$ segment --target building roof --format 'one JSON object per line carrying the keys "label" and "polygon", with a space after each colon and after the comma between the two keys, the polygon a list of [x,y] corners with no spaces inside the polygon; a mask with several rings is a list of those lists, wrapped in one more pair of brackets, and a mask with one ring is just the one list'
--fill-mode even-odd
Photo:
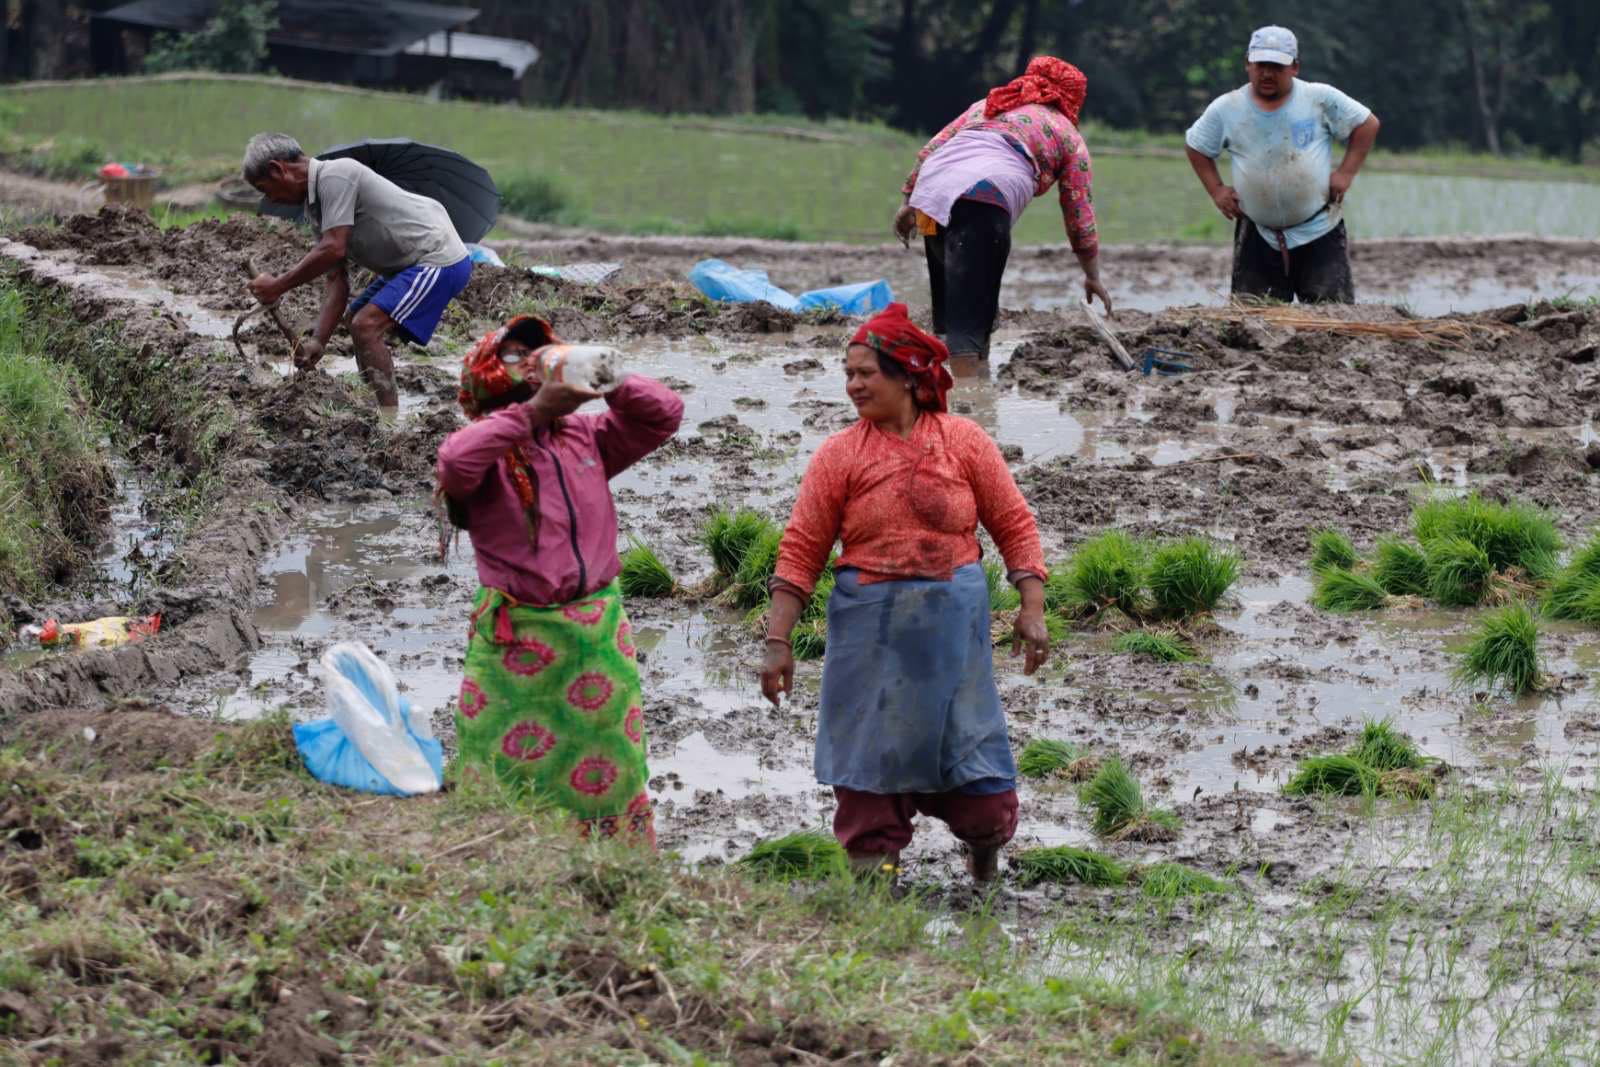
{"label": "building roof", "polygon": [[520,79],[526,70],[538,60],[541,52],[529,42],[508,38],[465,33],[440,31],[407,46],[404,51],[409,54],[431,55],[496,63],[509,69],[514,79]]}
{"label": "building roof", "polygon": [[[278,28],[267,36],[271,45],[365,55],[395,55],[422,38],[469,23],[479,15],[477,9],[406,0],[277,0]],[[215,13],[217,0],[136,0],[96,15],[99,19],[162,30],[193,33]]]}

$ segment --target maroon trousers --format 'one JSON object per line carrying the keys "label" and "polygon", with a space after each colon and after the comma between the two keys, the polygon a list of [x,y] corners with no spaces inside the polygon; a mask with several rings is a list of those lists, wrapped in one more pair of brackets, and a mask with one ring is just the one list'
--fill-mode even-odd
{"label": "maroon trousers", "polygon": [[919,813],[945,822],[955,837],[974,847],[997,847],[1011,841],[1018,822],[1018,798],[1015,790],[989,795],[970,795],[955,791],[937,794],[877,794],[834,786],[838,804],[833,823],[834,833],[850,856],[877,856],[902,851],[913,839],[912,818]]}

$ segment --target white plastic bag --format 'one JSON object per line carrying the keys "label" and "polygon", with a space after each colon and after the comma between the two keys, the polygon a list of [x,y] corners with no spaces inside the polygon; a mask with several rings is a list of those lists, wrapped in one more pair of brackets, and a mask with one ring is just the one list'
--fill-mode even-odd
{"label": "white plastic bag", "polygon": [[392,672],[366,645],[354,641],[335,644],[321,659],[327,694],[327,705],[331,718],[377,772],[404,794],[436,793],[442,785],[440,777],[423,752],[413,734],[429,740],[432,736],[426,714],[412,713],[408,724],[405,707]]}

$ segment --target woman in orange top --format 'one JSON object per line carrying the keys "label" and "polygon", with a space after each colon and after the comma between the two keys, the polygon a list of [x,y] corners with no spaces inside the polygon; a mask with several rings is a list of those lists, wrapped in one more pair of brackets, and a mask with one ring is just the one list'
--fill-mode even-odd
{"label": "woman in orange top", "polygon": [[1045,569],[1035,522],[994,442],[976,423],[947,413],[945,395],[951,385],[946,345],[909,322],[904,304],[894,304],[859,329],[846,351],[846,388],[861,421],[825,441],[811,460],[780,548],[773,587],[761,691],[773,704],[792,688],[794,664],[789,636],[837,539],[844,544],[830,601],[815,766],[819,782],[834,787],[838,803],[833,829],[859,870],[895,863],[912,836],[912,817],[919,812],[944,820],[967,848],[967,867],[979,882],[995,877],[1000,849],[1014,834],[1017,819],[1016,772],[994,678],[989,600],[975,530],[980,521],[992,536],[1022,597],[1012,650],[1027,646],[1026,672],[1034,672],[1049,653],[1043,604]]}

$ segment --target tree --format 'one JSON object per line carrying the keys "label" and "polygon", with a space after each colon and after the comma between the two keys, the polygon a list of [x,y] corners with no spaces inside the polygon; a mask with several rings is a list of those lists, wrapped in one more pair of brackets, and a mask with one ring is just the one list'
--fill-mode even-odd
{"label": "tree", "polygon": [[1457,0],[1463,39],[1484,145],[1491,154],[1501,155],[1501,121],[1509,98],[1532,80],[1547,52],[1547,26],[1551,12],[1546,3],[1524,3],[1519,0]]}
{"label": "tree", "polygon": [[226,73],[254,73],[263,69],[268,52],[267,36],[278,27],[276,0],[220,0],[216,13],[197,31],[179,35],[163,34],[157,38],[144,60],[144,71],[151,73],[179,70],[205,70]]}

